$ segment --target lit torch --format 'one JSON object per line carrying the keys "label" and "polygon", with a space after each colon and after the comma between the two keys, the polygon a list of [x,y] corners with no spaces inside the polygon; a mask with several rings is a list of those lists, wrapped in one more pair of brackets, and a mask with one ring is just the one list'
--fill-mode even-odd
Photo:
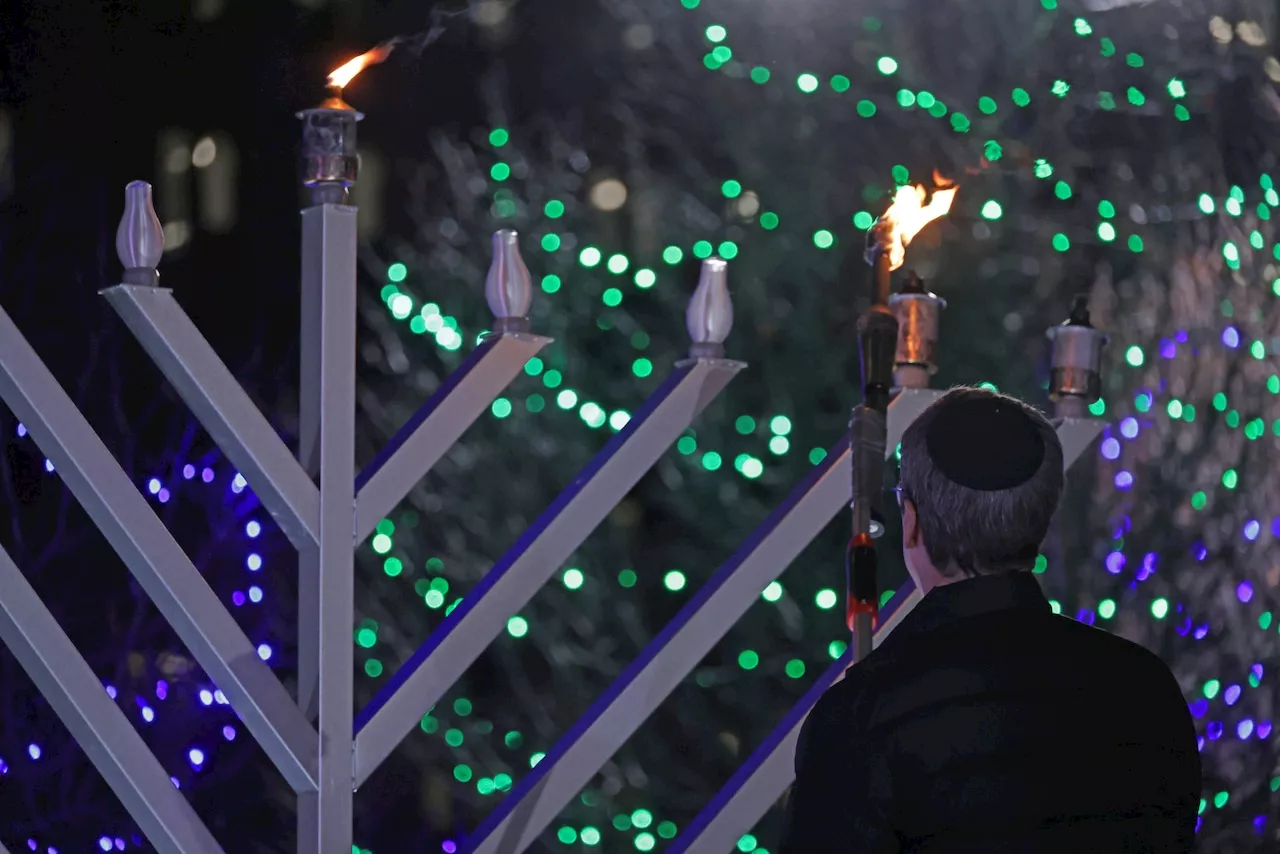
{"label": "lit torch", "polygon": [[[936,371],[935,352],[938,339],[940,313],[946,306],[946,301],[927,290],[922,280],[910,270],[900,291],[889,297],[888,306],[898,322],[893,374],[895,386],[901,388],[926,388],[930,377]],[[929,222],[948,212],[954,199],[956,189],[934,172],[935,185],[942,188],[935,190],[928,203],[924,203],[925,192],[923,187],[904,187],[900,189],[894,203],[883,218],[888,235],[889,247],[885,253],[890,269],[896,269],[904,262],[906,245]]]}
{"label": "lit torch", "polygon": [[[880,510],[887,434],[887,412],[895,376],[903,384],[925,385],[932,363],[932,352],[937,326],[938,298],[926,292],[916,276],[891,307],[890,273],[904,264],[906,247],[925,225],[949,211],[957,189],[948,185],[930,193],[922,186],[905,186],[898,189],[892,205],[869,231],[866,259],[873,269],[873,303],[857,322],[863,401],[852,410],[849,436],[853,478],[851,508],[853,534],[847,554],[847,621],[854,635],[854,661],[860,660],[870,652],[878,607],[877,556],[873,540],[883,532]],[[935,173],[935,185],[948,184]]]}
{"label": "lit torch", "polygon": [[936,172],[933,176],[936,187],[931,196],[924,186],[903,186],[898,189],[889,208],[872,227],[869,237],[868,262],[874,264],[884,258],[886,286],[879,301],[887,301],[887,273],[901,267],[905,260],[905,251],[910,242],[926,225],[949,212],[958,189]]}
{"label": "lit torch", "polygon": [[329,96],[317,107],[301,111],[296,115],[302,122],[302,184],[310,190],[313,204],[345,204],[351,186],[355,184],[358,175],[357,124],[364,116],[342,100],[343,89],[363,70],[386,60],[398,42],[393,39],[374,48],[342,65],[329,74],[326,81]]}

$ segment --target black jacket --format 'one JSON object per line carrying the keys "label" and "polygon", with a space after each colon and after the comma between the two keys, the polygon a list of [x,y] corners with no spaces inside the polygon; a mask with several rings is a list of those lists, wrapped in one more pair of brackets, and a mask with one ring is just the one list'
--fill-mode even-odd
{"label": "black jacket", "polygon": [[818,701],[801,732],[781,854],[1040,854],[1047,851],[1080,854],[1179,854],[1193,850],[1202,771],[1193,721],[1177,683],[1161,660],[1138,645],[1053,613],[1033,574],[1010,573],[961,581],[933,589],[885,641]]}

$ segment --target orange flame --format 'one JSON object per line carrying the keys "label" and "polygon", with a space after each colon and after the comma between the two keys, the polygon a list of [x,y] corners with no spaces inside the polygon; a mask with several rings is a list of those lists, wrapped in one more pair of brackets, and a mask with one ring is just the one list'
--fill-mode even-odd
{"label": "orange flame", "polygon": [[888,230],[887,246],[891,270],[896,270],[904,264],[906,247],[911,241],[927,224],[949,212],[958,188],[954,184],[941,176],[935,171],[933,176],[936,187],[931,196],[923,186],[903,186],[898,189],[890,206],[877,223]]}
{"label": "orange flame", "polygon": [[341,66],[329,74],[326,83],[327,87],[340,89],[344,88],[361,72],[368,67],[381,63],[387,59],[396,46],[396,41],[390,41],[375,47]]}

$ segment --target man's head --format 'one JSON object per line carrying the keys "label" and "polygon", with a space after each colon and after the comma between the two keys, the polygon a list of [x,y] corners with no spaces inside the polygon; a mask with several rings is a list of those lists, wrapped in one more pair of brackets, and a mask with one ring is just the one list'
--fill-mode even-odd
{"label": "man's head", "polygon": [[910,575],[922,591],[971,576],[1031,568],[1061,497],[1064,481],[1062,447],[1052,426],[1037,410],[1011,397],[982,389],[961,387],[951,390],[928,408],[906,431],[902,440],[899,496],[903,515],[904,555]]}

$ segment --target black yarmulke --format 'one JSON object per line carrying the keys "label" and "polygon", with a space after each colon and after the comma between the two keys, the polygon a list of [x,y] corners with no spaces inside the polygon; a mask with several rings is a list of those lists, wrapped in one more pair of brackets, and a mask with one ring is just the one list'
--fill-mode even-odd
{"label": "black yarmulke", "polygon": [[1036,423],[1013,402],[994,396],[985,396],[944,403],[928,427],[926,438],[927,451],[933,463],[942,474],[956,484],[979,491],[997,491],[1013,488],[1029,481],[1038,471],[1044,460],[1046,449]]}

